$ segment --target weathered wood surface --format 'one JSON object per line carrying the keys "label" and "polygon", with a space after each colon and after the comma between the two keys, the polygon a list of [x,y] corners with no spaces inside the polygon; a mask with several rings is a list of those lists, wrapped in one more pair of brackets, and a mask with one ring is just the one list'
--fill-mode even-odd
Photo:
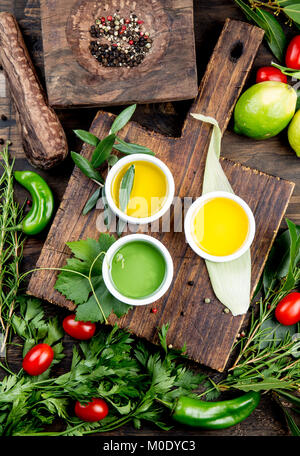
{"label": "weathered wood surface", "polygon": [[[267,141],[255,141],[235,135],[232,131],[232,125],[229,125],[223,140],[222,153],[225,157],[266,172],[296,182],[296,186],[287,210],[287,217],[300,224],[300,162],[290,148],[284,133]],[[129,425],[111,433],[111,435],[157,435],[172,436],[185,435],[190,437],[194,435],[233,436],[282,436],[288,434],[284,417],[279,408],[269,395],[264,395],[258,407],[248,419],[236,426],[225,430],[213,431],[201,429],[194,430],[177,426],[172,430],[163,433],[153,426],[144,425],[140,431]],[[226,17],[245,20],[243,14],[231,0],[199,0],[194,4],[195,31],[198,74],[201,78],[223,25]],[[43,52],[41,33],[39,0],[0,0],[0,11],[10,11],[16,16],[31,56],[41,80],[44,84]],[[179,134],[183,120],[189,107],[189,102],[177,102],[138,106],[135,117],[140,124],[163,134],[175,136]],[[15,119],[14,110],[9,92],[6,86],[4,74],[0,70],[0,112],[8,117],[7,121],[0,121],[0,137],[4,139],[9,137],[13,143],[11,150],[16,159],[16,168],[21,169],[31,169],[25,157]],[[59,116],[67,133],[70,149],[79,150],[80,143],[75,143],[72,129],[79,128],[88,129],[97,109],[87,109],[59,112]],[[54,191],[57,203],[61,200],[72,169],[72,162],[68,160],[61,166],[52,171],[42,172]],[[24,270],[34,268],[47,233],[41,235],[28,239],[25,247]],[[254,83],[256,68],[271,63],[272,57],[267,47],[264,43],[259,50],[248,80],[247,85]],[[9,352],[9,362],[12,369],[17,371],[21,366],[22,357],[20,348],[11,345]],[[72,352],[72,340],[66,335],[64,341],[66,357],[57,368],[60,373],[68,369]],[[61,320],[68,312],[64,310],[45,303],[46,312],[51,315],[59,314]],[[22,189],[17,188],[18,201],[22,202],[28,197]],[[295,30],[286,28],[291,37]],[[281,227],[286,229],[286,223],[282,221]],[[219,373],[213,380],[218,381]],[[51,429],[60,427],[54,425]]]}
{"label": "weathered wood surface", "polygon": [[54,110],[48,106],[47,97],[38,79],[36,72],[29,55],[20,30],[14,16],[6,12],[0,13],[0,61],[7,77],[10,87],[10,93],[15,104],[17,121],[20,131],[24,150],[29,161],[35,166],[45,169],[51,168],[65,159],[68,153],[68,147],[65,133]]}
{"label": "weathered wood surface", "polygon": [[[193,0],[152,0],[122,1],[96,2],[92,0],[41,0],[41,11],[46,81],[49,100],[52,106],[62,108],[78,106],[108,106],[132,103],[137,101],[141,103],[191,99],[197,95],[197,79],[193,22]],[[110,68],[102,66],[91,54],[89,48],[90,37],[89,30],[96,18],[112,14],[117,8],[121,17],[128,17],[132,11],[145,21],[144,27],[153,39],[152,48],[141,64],[133,68]]]}
{"label": "weathered wood surface", "polygon": [[[187,352],[190,358],[220,371],[224,369],[232,346],[244,318],[223,313],[223,307],[215,298],[210,306],[202,304],[206,297],[214,298],[204,261],[186,245],[183,229],[174,233],[172,223],[169,232],[149,233],[162,241],[170,251],[174,261],[174,279],[170,290],[158,303],[159,313],[151,314],[149,305],[136,308],[118,321],[120,326],[128,329],[138,336],[155,341],[158,326],[169,322],[168,342],[178,349],[187,343]],[[226,129],[235,102],[243,86],[262,38],[262,31],[243,22],[227,20],[201,83],[198,96],[191,108],[192,111],[216,117],[222,130]],[[252,209],[256,218],[257,229],[252,251],[253,264],[252,271],[253,287],[255,287],[293,190],[292,184],[224,160],[224,169],[236,193],[246,200]],[[200,196],[207,149],[210,138],[211,128],[188,115],[184,125],[181,138],[168,138],[147,131],[137,124],[131,122],[123,131],[124,139],[150,147],[170,168],[175,179],[176,193],[180,198]],[[99,211],[93,211],[87,218],[81,215],[82,209],[95,189],[95,185],[75,168],[36,266],[58,268],[64,265],[69,253],[66,242],[93,237],[98,234],[96,225]],[[71,309],[73,305],[54,289],[57,273],[50,271],[38,271],[32,275],[27,293]],[[100,138],[108,134],[112,120],[111,114],[99,112],[92,125],[91,131]],[[88,158],[91,154],[91,147],[83,147],[83,154]],[[189,280],[195,282],[193,287],[188,285]],[[116,318],[110,318],[112,324]]]}

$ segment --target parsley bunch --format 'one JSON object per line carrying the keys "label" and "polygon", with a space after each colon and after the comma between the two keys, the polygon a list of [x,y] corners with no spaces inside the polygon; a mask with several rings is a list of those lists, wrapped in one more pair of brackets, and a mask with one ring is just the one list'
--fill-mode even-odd
{"label": "parsley bunch", "polygon": [[[167,326],[163,327],[159,333],[160,347],[150,350],[144,342],[136,341],[126,332],[115,327],[110,330],[103,328],[89,341],[74,344],[71,363],[69,371],[57,377],[53,376],[50,368],[40,376],[30,377],[22,369],[17,373],[11,372],[8,365],[0,366],[10,373],[0,383],[0,435],[9,436],[24,436],[41,435],[45,436],[68,435],[82,435],[110,431],[132,422],[136,428],[140,428],[143,420],[154,423],[162,429],[169,429],[168,416],[159,401],[173,402],[179,395],[192,395],[192,390],[196,388],[203,379],[203,375],[198,375],[187,369],[183,363],[184,357],[182,352],[168,349],[166,340]],[[21,315],[13,318],[13,326],[18,335],[25,340],[23,355],[37,342],[46,342],[52,345],[55,354],[54,365],[63,358],[61,338],[63,334],[57,319],[52,320],[46,319],[39,300],[24,298],[21,302]],[[102,397],[109,404],[109,415],[99,423],[86,423],[74,416],[74,404],[77,399],[82,403],[90,401],[94,397]],[[62,421],[63,430],[58,432],[48,432],[44,428],[58,418]]]}

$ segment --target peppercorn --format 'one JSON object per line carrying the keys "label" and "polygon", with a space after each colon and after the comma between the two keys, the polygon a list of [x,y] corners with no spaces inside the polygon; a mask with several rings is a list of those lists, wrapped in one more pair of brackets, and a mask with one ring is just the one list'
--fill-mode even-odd
{"label": "peppercorn", "polygon": [[[92,38],[105,38],[112,43],[109,46],[107,43],[103,44],[99,41],[91,41],[89,48],[92,56],[96,58],[98,62],[104,66],[115,67],[120,67],[125,66],[129,68],[135,67],[140,64],[151,47],[152,40],[150,40],[149,33],[141,29],[141,25],[145,23],[142,19],[138,19],[136,14],[131,13],[129,18],[125,18],[116,13],[113,15],[108,15],[106,20],[104,16],[95,20],[95,24],[92,24],[89,31]],[[104,57],[103,51],[107,51],[107,61]],[[126,53],[130,55],[129,59],[125,58]],[[112,50],[116,51],[116,47],[119,52],[111,52]],[[147,47],[148,43],[151,45]]]}

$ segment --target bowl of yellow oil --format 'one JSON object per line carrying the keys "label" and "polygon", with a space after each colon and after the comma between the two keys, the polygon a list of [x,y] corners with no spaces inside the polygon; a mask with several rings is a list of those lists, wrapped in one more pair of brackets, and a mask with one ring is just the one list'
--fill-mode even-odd
{"label": "bowl of yellow oil", "polygon": [[236,195],[228,192],[220,191],[205,194],[199,198],[192,204],[187,212],[184,223],[186,239],[190,246],[198,255],[207,260],[215,262],[225,262],[235,260],[244,254],[250,247],[253,241],[255,234],[255,220],[252,212],[249,206],[243,199]]}
{"label": "bowl of yellow oil", "polygon": [[[107,176],[105,184],[105,192],[108,204],[111,210],[121,219],[129,223],[138,224],[143,224],[150,223],[158,219],[168,211],[173,201],[175,190],[174,180],[171,172],[167,166],[159,159],[151,155],[141,154],[132,154],[122,158],[112,167]],[[125,211],[120,208],[120,192],[122,180],[126,173],[134,164],[134,178],[129,200]]]}

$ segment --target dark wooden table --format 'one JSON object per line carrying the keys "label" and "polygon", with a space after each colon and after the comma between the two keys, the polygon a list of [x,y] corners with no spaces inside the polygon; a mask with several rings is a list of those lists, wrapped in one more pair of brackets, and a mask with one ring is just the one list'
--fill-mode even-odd
{"label": "dark wooden table", "polygon": [[[300,161],[289,147],[285,134],[265,141],[258,142],[233,134],[232,123],[224,136],[222,151],[223,156],[248,166],[285,179],[295,182],[296,186],[286,215],[296,223],[300,223]],[[177,427],[169,432],[158,431],[155,427],[144,426],[139,432],[128,426],[108,435],[156,435],[173,436],[183,434],[187,436],[200,435],[242,435],[246,436],[261,435],[265,436],[288,435],[288,431],[283,414],[278,406],[268,394],[262,398],[260,405],[246,421],[233,428],[221,431],[189,430]],[[194,0],[196,45],[199,81],[200,80],[223,25],[226,17],[245,20],[243,15],[232,0]],[[43,56],[40,21],[39,0],[0,0],[0,11],[9,11],[15,15],[21,28],[30,53],[41,80],[44,84]],[[136,115],[137,120],[145,126],[167,135],[179,135],[183,120],[190,105],[190,101],[139,106]],[[4,139],[9,138],[12,142],[11,152],[16,158],[16,169],[31,169],[24,156],[16,124],[15,115],[3,74],[0,71],[0,113],[8,117],[6,121],[0,120],[0,137]],[[58,113],[67,134],[71,150],[80,150],[80,145],[71,133],[74,128],[88,129],[97,109],[62,111]],[[54,191],[57,203],[61,199],[72,169],[72,163],[68,158],[65,163],[54,170],[41,173],[47,180]],[[24,255],[24,270],[34,267],[45,238],[44,234],[27,240]],[[256,68],[271,63],[272,57],[266,46],[262,45],[257,56],[248,84],[254,83]],[[21,359],[20,352],[15,349],[9,349],[9,358],[12,367],[19,367]],[[62,318],[66,315],[63,310],[46,304],[47,312],[51,314],[58,313]],[[70,356],[71,350],[70,339],[66,338],[66,351]],[[68,364],[68,355],[60,367],[61,372]],[[17,197],[23,202],[26,197],[23,193],[18,193]],[[117,113],[120,108],[115,108],[110,110]],[[284,221],[281,228],[285,227]]]}

